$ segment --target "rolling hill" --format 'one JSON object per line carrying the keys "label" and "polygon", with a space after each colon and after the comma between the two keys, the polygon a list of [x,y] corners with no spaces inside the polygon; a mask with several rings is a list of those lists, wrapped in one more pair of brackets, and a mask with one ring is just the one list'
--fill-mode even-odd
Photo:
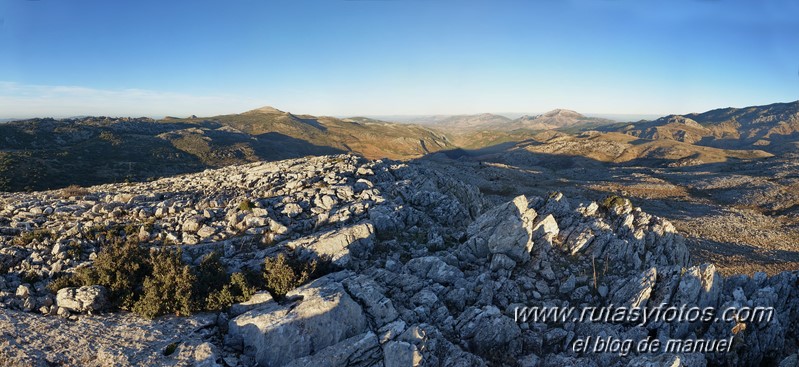
{"label": "rolling hill", "polygon": [[799,101],[787,103],[778,103],[762,106],[753,106],[742,108],[729,108],[717,109],[701,113],[694,113],[683,115],[669,115],[656,120],[637,123],[607,126],[599,130],[620,132],[642,138],[660,140],[672,140],[705,146],[728,149],[761,149],[775,154],[796,150],[799,139]]}
{"label": "rolling hill", "polygon": [[455,148],[444,135],[418,125],[399,125],[371,119],[342,119],[293,114],[268,107],[242,113],[202,118],[166,118],[162,119],[91,117],[75,119],[33,119],[0,124],[0,190],[17,191],[57,188],[73,184],[84,185],[112,182],[137,181],[235,164],[349,152],[371,158],[410,159],[441,150]]}
{"label": "rolling hill", "polygon": [[431,117],[414,120],[416,123],[438,129],[454,135],[462,135],[472,133],[476,131],[495,131],[508,132],[518,130],[536,131],[587,126],[592,127],[615,123],[611,120],[584,116],[574,111],[563,109],[556,109],[540,115],[525,115],[513,120],[505,116],[487,113],[471,115],[431,116]]}

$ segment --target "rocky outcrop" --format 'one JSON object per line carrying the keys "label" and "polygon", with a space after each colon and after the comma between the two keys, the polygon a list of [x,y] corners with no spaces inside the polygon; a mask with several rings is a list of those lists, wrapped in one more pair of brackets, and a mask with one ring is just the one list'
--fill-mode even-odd
{"label": "rocky outcrop", "polygon": [[245,313],[231,320],[228,327],[230,343],[234,345],[241,344],[245,351],[252,351],[255,362],[267,366],[282,366],[296,359],[314,354],[347,339],[367,331],[367,320],[362,308],[345,290],[340,281],[350,273],[335,273],[316,280],[287,294],[286,299],[297,301],[282,305],[274,301],[267,303],[256,309]]}
{"label": "rocky outcrop", "polygon": [[[452,180],[425,165],[366,160],[350,156],[330,157],[254,164],[125,186],[96,186],[80,199],[59,199],[51,193],[16,194],[2,203],[0,263],[0,306],[0,332],[15,336],[0,344],[0,358],[10,356],[33,365],[53,356],[26,348],[21,330],[25,317],[67,323],[60,318],[18,312],[22,310],[80,320],[116,316],[79,314],[103,310],[105,292],[97,287],[65,288],[54,297],[44,287],[56,276],[91,264],[98,251],[95,226],[142,238],[152,247],[181,245],[185,259],[196,263],[203,255],[215,250],[231,271],[259,270],[265,259],[288,251],[307,261],[329,258],[338,270],[292,290],[282,299],[263,291],[197,327],[195,335],[173,350],[198,356],[194,361],[232,366],[496,366],[635,366],[770,365],[795,359],[799,314],[799,273],[722,277],[712,265],[692,265],[684,239],[669,221],[645,213],[627,200],[598,204],[554,194],[547,197],[522,196],[490,207],[474,187]],[[774,307],[770,323],[744,321],[741,314],[732,319],[674,323],[655,318],[623,323],[596,317],[590,321],[518,319],[520,307],[661,307],[712,308],[714,318],[730,307]],[[589,337],[629,339],[733,340],[730,353],[575,353],[574,342]],[[158,354],[175,341],[158,334]],[[155,330],[174,318],[155,319]],[[27,359],[16,358],[20,349]],[[14,317],[4,322],[4,312]]]}
{"label": "rocky outcrop", "polygon": [[315,235],[288,242],[285,247],[301,252],[302,256],[309,260],[316,258],[321,258],[332,261],[335,265],[346,266],[350,260],[350,252],[354,252],[355,256],[361,256],[369,251],[373,243],[374,229],[371,223],[366,222],[344,228],[339,230],[335,230],[319,235]]}
{"label": "rocky outcrop", "polygon": [[[529,261],[533,244],[532,237],[532,229],[537,213],[528,207],[528,202],[526,196],[519,196],[511,202],[493,208],[481,216],[467,228],[467,233],[475,248],[487,247],[488,253],[492,255],[502,255],[517,263],[523,263]],[[482,255],[483,251],[481,248],[475,255]]]}
{"label": "rocky outcrop", "polygon": [[65,288],[61,289],[57,292],[56,301],[57,306],[72,312],[85,312],[100,311],[104,309],[108,306],[108,296],[105,287],[97,285],[93,286],[85,286],[77,288]]}

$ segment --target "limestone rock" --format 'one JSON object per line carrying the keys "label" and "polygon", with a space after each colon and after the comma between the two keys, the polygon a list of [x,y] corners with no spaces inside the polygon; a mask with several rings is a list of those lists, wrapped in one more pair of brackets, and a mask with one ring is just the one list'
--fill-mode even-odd
{"label": "limestone rock", "polygon": [[100,311],[106,308],[108,303],[107,292],[104,286],[94,285],[92,286],[84,286],[77,288],[70,287],[61,289],[57,292],[56,301],[57,306],[70,311],[79,313],[83,312]]}
{"label": "limestone rock", "polygon": [[346,228],[317,235],[307,237],[292,241],[286,244],[287,247],[300,251],[307,259],[320,258],[331,260],[336,265],[343,266],[349,263],[351,256],[359,256],[366,252],[373,245],[374,228],[370,222],[358,224]]}
{"label": "limestone rock", "polygon": [[242,343],[246,351],[252,351],[252,356],[258,364],[270,366],[282,366],[298,358],[310,356],[344,340],[366,332],[368,324],[362,308],[349,296],[339,280],[353,274],[346,272],[329,274],[291,292],[286,295],[287,299],[298,299],[291,304],[281,305],[270,301],[263,307],[249,311],[231,320],[228,327],[230,339],[235,343]]}
{"label": "limestone rock", "polygon": [[532,236],[532,226],[537,214],[534,209],[528,208],[528,202],[526,196],[519,196],[510,202],[496,207],[488,211],[475,220],[468,228],[467,232],[469,236],[484,239],[491,254],[502,253],[520,264],[530,260],[530,251],[533,245]]}
{"label": "limestone rock", "polygon": [[657,279],[657,269],[653,267],[636,277],[620,280],[617,286],[618,288],[614,290],[611,303],[620,307],[637,308],[646,306],[653,288]]}

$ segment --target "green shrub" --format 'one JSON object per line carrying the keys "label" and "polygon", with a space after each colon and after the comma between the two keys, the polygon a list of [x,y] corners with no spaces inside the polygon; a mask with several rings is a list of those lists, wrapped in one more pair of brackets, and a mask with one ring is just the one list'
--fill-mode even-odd
{"label": "green shrub", "polygon": [[229,283],[224,285],[222,288],[209,294],[206,300],[204,309],[211,311],[218,311],[226,309],[236,303],[243,302],[247,300],[256,292],[256,288],[248,281],[244,274],[238,272],[231,275]]}
{"label": "green shrub", "polygon": [[36,229],[32,231],[25,232],[14,238],[13,243],[18,246],[27,246],[34,241],[41,242],[47,239],[51,239],[55,238],[53,232],[47,229]]}
{"label": "green shrub", "polygon": [[239,210],[244,211],[252,211],[252,210],[254,206],[252,202],[248,199],[244,199],[239,205]]}
{"label": "green shrub", "polygon": [[60,193],[62,198],[77,197],[82,197],[90,194],[89,190],[78,185],[74,185],[74,184],[61,189]]}
{"label": "green shrub", "polygon": [[196,281],[194,291],[195,297],[199,300],[204,300],[212,291],[221,289],[228,281],[229,277],[227,273],[226,268],[221,262],[219,253],[211,252],[202,258],[199,265],[194,270]]}
{"label": "green shrub", "polygon": [[84,268],[83,273],[77,276],[82,278],[84,282],[105,286],[109,291],[112,302],[115,306],[129,310],[136,301],[141,291],[141,287],[146,276],[152,272],[152,267],[147,254],[147,250],[141,247],[134,238],[124,242],[120,239],[115,239],[108,244],[98,255],[93,264],[93,268]]}
{"label": "green shrub", "polygon": [[62,275],[55,278],[47,285],[48,290],[54,294],[57,294],[58,290],[63,288],[74,287],[79,287],[85,285],[80,279],[72,274]]}
{"label": "green shrub", "polygon": [[264,274],[265,288],[277,299],[282,299],[288,292],[296,287],[300,282],[301,275],[298,275],[288,262],[283,254],[279,254],[276,258],[266,258],[264,264]]}
{"label": "green shrub", "polygon": [[[125,241],[118,237],[112,237],[110,241],[98,255],[92,266],[81,267],[71,274],[56,277],[46,287],[55,294],[62,288],[92,285],[103,285],[108,289],[111,304],[115,307],[132,311],[146,318],[153,318],[166,314],[187,315],[196,311],[219,311],[229,308],[232,304],[248,300],[258,290],[264,287],[264,275],[247,272],[229,275],[218,253],[210,253],[202,258],[199,265],[193,268],[182,261],[180,250],[148,251],[133,239]],[[317,261],[307,264],[294,260],[289,263],[281,256],[279,265],[268,268],[281,270],[270,272],[268,278],[274,289],[290,290],[318,273]],[[275,281],[285,276],[288,282],[284,284]],[[288,274],[279,272],[288,269]]]}
{"label": "green shrub", "polygon": [[72,259],[80,259],[80,257],[82,253],[82,248],[79,242],[75,241],[70,241],[68,244],[68,248],[66,252],[67,256]]}
{"label": "green shrub", "polygon": [[152,267],[152,273],[144,279],[141,297],[136,302],[133,307],[133,311],[141,316],[151,319],[161,315],[172,314],[179,316],[186,316],[191,314],[192,306],[192,293],[196,278],[190,267],[182,261],[182,251],[163,250],[151,252],[150,256]]}
{"label": "green shrub", "polygon": [[279,300],[283,299],[288,292],[297,287],[311,280],[319,277],[334,270],[332,264],[328,259],[305,261],[298,258],[292,253],[287,257],[283,254],[279,254],[276,258],[266,258],[264,264],[264,276],[265,288],[274,297]]}

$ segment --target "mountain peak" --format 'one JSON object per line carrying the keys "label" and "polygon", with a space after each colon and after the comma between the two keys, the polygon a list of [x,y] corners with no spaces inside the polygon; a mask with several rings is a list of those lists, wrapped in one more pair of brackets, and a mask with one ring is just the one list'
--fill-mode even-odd
{"label": "mountain peak", "polygon": [[246,112],[251,113],[265,113],[270,114],[279,113],[281,114],[286,112],[277,109],[271,106],[264,106],[259,108],[248,111]]}
{"label": "mountain peak", "polygon": [[543,114],[542,116],[547,117],[554,117],[559,116],[577,118],[583,117],[583,115],[575,111],[566,109],[555,109],[550,111]]}

